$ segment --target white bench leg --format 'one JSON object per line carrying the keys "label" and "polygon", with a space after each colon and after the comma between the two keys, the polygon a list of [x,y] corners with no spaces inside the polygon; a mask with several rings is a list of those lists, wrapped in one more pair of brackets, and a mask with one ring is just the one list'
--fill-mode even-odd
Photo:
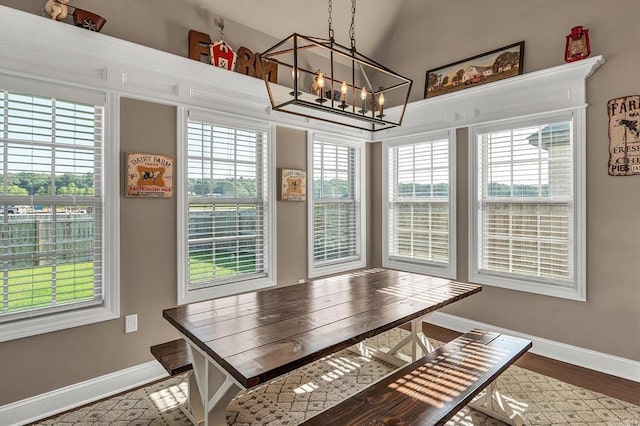
{"label": "white bench leg", "polygon": [[497,389],[496,381],[493,381],[478,397],[471,402],[468,406],[489,416],[508,424],[516,426],[524,426],[524,420],[521,415],[513,410],[511,406],[507,403]]}

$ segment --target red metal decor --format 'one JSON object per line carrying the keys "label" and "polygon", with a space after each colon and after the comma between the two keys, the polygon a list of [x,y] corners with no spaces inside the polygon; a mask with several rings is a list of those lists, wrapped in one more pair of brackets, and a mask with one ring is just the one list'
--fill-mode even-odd
{"label": "red metal decor", "polygon": [[213,43],[210,48],[211,61],[212,65],[229,70],[233,71],[235,67],[236,63],[237,55],[225,41],[221,40]]}
{"label": "red metal decor", "polygon": [[585,29],[581,26],[576,26],[571,29],[571,33],[566,36],[565,55],[565,62],[571,62],[587,58],[590,54],[589,30]]}

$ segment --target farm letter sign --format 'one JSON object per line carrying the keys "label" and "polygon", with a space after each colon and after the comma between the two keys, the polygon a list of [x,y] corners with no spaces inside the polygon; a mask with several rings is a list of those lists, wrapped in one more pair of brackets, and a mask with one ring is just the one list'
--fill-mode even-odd
{"label": "farm letter sign", "polygon": [[172,198],[172,193],[173,170],[173,157],[154,154],[127,153],[127,184],[126,197]]}
{"label": "farm letter sign", "polygon": [[608,173],[613,176],[640,175],[640,96],[628,96],[620,98],[613,99],[608,102],[609,127],[609,155]]}

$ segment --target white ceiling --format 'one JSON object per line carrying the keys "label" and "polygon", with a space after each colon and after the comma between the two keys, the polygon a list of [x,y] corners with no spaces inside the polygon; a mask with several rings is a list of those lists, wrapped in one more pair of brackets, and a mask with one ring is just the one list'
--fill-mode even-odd
{"label": "white ceiling", "polygon": [[[180,0],[184,2],[205,10],[211,15],[228,19],[257,30],[280,40],[295,32],[303,35],[324,37],[328,37],[328,0]],[[386,35],[392,31],[403,0],[361,0],[356,5],[355,27],[356,45],[359,52],[367,56],[376,57],[376,50],[383,41]],[[332,19],[336,42],[349,46],[349,30],[351,19],[351,0],[333,0]]]}

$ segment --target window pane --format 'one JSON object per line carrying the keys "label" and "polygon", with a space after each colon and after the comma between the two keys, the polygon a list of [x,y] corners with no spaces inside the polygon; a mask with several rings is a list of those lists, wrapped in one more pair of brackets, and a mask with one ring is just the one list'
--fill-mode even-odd
{"label": "window pane", "polygon": [[449,139],[442,139],[401,145],[389,149],[389,221],[388,225],[389,239],[389,256],[393,258],[437,264],[449,264],[449,248]]}
{"label": "window pane", "polygon": [[360,152],[355,147],[337,142],[322,141],[316,140],[313,145],[313,260],[316,265],[328,264],[352,261],[358,258],[360,254],[359,240],[360,234],[359,223],[360,205],[356,192],[359,158]]}
{"label": "window pane", "polygon": [[209,287],[234,281],[239,281],[266,275],[266,223],[265,219],[266,193],[266,137],[265,132],[239,129],[204,122],[188,121],[188,167],[189,208],[188,214],[189,288]]}
{"label": "window pane", "polygon": [[559,284],[571,282],[573,278],[573,174],[571,122],[561,122],[479,134],[478,141],[480,145],[478,175],[480,200],[479,207],[479,265],[480,269],[513,276],[532,277]]}
{"label": "window pane", "polygon": [[0,149],[2,164],[0,179],[0,224],[2,228],[2,307],[0,311],[0,322],[103,303],[102,278],[102,202],[100,198],[102,127],[102,108],[63,100],[14,93],[3,91],[1,101],[3,126],[0,136]]}

